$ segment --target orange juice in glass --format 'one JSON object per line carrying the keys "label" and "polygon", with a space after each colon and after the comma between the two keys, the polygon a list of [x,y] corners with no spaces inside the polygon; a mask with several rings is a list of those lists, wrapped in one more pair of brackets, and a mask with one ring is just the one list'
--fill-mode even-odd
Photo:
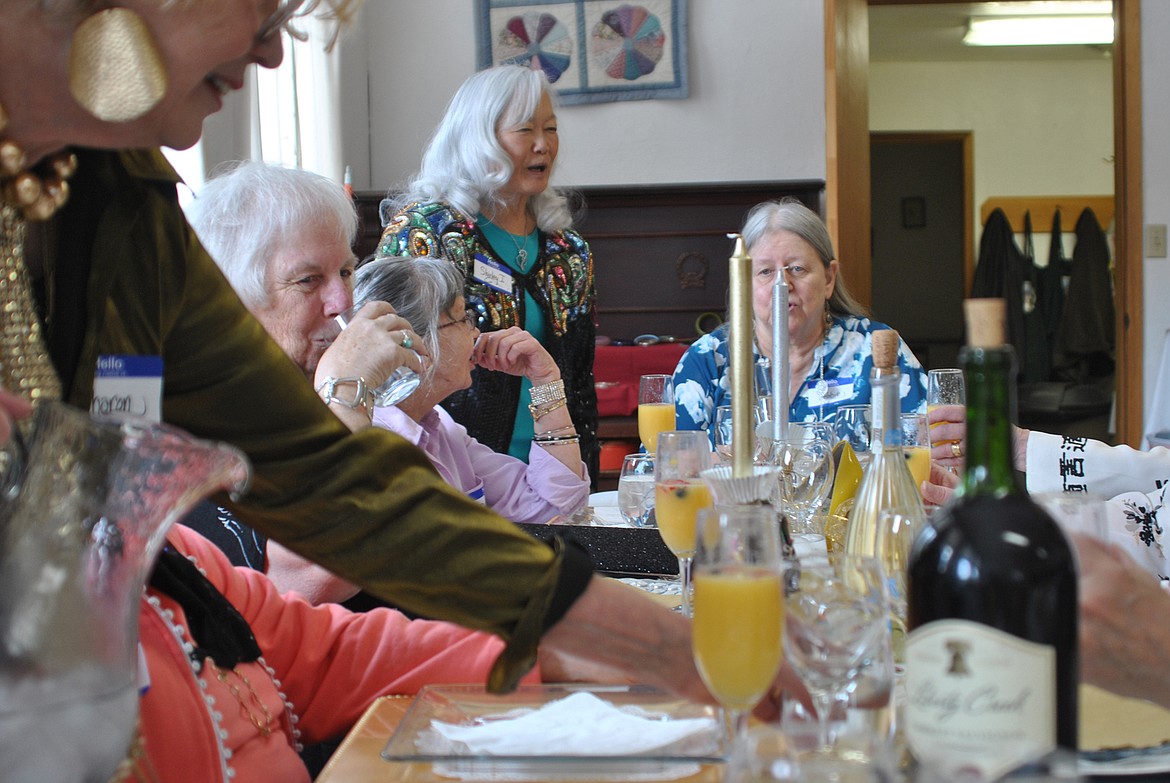
{"label": "orange juice in glass", "polygon": [[930,468],[931,460],[929,447],[903,446],[903,455],[907,461],[907,465],[914,480],[916,488],[920,488],[923,481],[929,480]]}
{"label": "orange juice in glass", "polygon": [[741,570],[696,570],[693,581],[693,646],[696,662],[702,678],[715,697],[727,708],[750,711],[770,686],[781,664],[782,644],[783,590],[779,573],[775,568],[745,567]]}
{"label": "orange juice in glass", "polygon": [[916,488],[920,488],[922,482],[929,479],[930,471],[930,439],[928,422],[926,414],[903,414],[901,418],[902,430],[902,450]]}
{"label": "orange juice in glass", "polygon": [[699,515],[695,540],[692,651],[700,677],[729,714],[733,746],[742,740],[747,727],[747,715],[768,690],[782,664],[784,588],[779,528],[773,511],[765,506],[735,506],[703,510]]}
{"label": "orange juice in glass", "polygon": [[657,481],[655,491],[655,514],[660,534],[670,550],[679,557],[693,552],[695,545],[695,528],[698,511],[713,506],[713,499],[707,486],[700,480],[680,480]]}
{"label": "orange juice in glass", "polygon": [[712,505],[712,497],[710,491],[700,478],[700,473],[711,465],[710,445],[705,430],[664,431],[658,435],[655,465],[655,515],[660,534],[667,545],[678,558],[682,592],[682,605],[684,616],[690,617],[690,567],[695,545],[695,520],[699,511]]}
{"label": "orange juice in glass", "polygon": [[640,438],[648,453],[655,453],[657,448],[657,437],[660,432],[674,430],[676,425],[672,376],[661,374],[648,374],[640,377],[638,405],[638,425]]}

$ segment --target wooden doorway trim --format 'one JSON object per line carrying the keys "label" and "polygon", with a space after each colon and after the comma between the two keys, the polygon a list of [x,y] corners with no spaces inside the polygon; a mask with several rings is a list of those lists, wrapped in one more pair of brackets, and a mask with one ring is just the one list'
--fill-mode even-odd
{"label": "wooden doorway trim", "polygon": [[[843,263],[842,271],[858,299],[868,304],[871,298],[870,189],[868,126],[868,5],[958,2],[948,0],[825,0],[826,102],[826,220]],[[1114,86],[1115,195],[1117,207],[1115,223],[1115,284],[1117,311],[1116,429],[1118,441],[1139,447],[1143,436],[1142,198],[1140,0],[1113,0],[1116,36],[1113,52]]]}

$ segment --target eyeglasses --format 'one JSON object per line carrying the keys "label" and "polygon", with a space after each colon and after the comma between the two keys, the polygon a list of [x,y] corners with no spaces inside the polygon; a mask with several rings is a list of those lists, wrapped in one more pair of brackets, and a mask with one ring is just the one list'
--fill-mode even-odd
{"label": "eyeglasses", "polygon": [[462,324],[472,329],[478,329],[477,325],[478,315],[473,311],[469,309],[462,319],[454,320],[438,326],[439,330],[455,325]]}
{"label": "eyeglasses", "polygon": [[275,36],[286,27],[303,4],[305,0],[286,0],[262,25],[256,35],[256,40],[266,42]]}

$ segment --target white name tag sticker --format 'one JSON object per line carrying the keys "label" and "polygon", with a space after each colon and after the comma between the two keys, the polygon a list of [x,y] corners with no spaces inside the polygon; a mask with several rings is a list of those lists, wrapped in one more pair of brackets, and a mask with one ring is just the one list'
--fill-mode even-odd
{"label": "white name tag sticker", "polygon": [[161,422],[162,384],[163,361],[161,356],[104,355],[98,358],[90,413],[101,416],[134,416],[153,422]]}
{"label": "white name tag sticker", "polygon": [[476,254],[473,267],[473,278],[478,281],[502,293],[511,294],[513,290],[513,280],[511,272],[504,266],[495,262],[481,254]]}
{"label": "white name tag sticker", "polygon": [[854,395],[854,378],[839,378],[825,379],[812,382],[805,397],[810,406],[815,406],[827,404],[847,399],[851,399]]}

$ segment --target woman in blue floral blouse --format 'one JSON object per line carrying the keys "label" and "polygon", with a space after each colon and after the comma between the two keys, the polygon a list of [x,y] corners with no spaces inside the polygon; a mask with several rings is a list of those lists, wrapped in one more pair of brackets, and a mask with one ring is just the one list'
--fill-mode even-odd
{"label": "woman in blue floral blouse", "polygon": [[[867,318],[864,309],[846,290],[827,230],[818,215],[794,200],[759,203],[748,215],[742,233],[752,259],[754,352],[757,361],[772,358],[772,288],[777,274],[785,273],[789,287],[789,311],[790,421],[830,421],[839,407],[870,402],[871,333],[890,327]],[[726,324],[697,340],[683,355],[673,375],[678,429],[707,429],[713,439],[712,423],[717,406],[730,404],[728,328]],[[899,354],[902,412],[926,412],[926,372],[903,342]]]}
{"label": "woman in blue floral blouse", "polygon": [[[595,294],[592,257],[588,245],[572,228],[566,196],[548,186],[559,148],[553,93],[543,73],[519,66],[498,66],[473,74],[457,91],[425,151],[420,171],[400,198],[382,202],[384,230],[377,254],[446,257],[464,276],[466,303],[478,316],[478,328],[485,332],[518,326],[533,334],[552,356],[561,370],[566,404],[580,440],[581,454],[593,477],[597,477],[597,410],[592,371],[595,334]],[[495,450],[526,461],[535,430],[527,378],[476,368],[471,388],[451,396],[442,404],[473,437]]]}

